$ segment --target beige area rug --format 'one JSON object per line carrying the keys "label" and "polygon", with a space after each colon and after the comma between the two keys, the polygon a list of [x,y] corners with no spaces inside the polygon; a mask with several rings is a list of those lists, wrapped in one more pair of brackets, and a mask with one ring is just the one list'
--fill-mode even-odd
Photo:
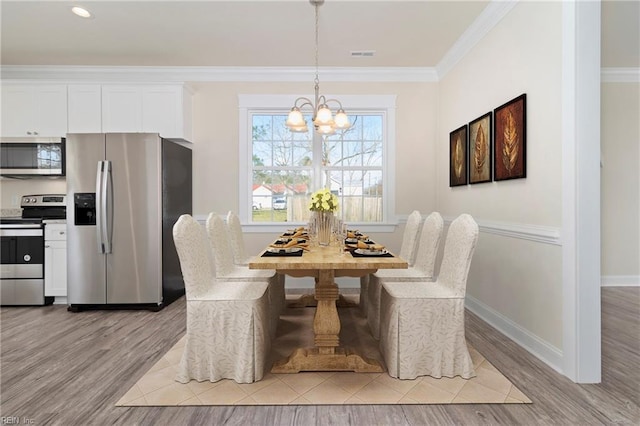
{"label": "beige area rug", "polygon": [[[519,390],[478,352],[469,346],[477,376],[468,380],[459,377],[435,379],[427,376],[411,380],[394,379],[386,373],[320,372],[307,372],[295,374],[278,374],[266,373],[263,379],[251,384],[238,384],[231,380],[179,383],[174,380],[184,345],[184,337],[172,348],[117,402],[116,406],[264,405],[353,404],[435,404],[468,403],[531,403],[530,399]],[[277,337],[272,345],[271,361],[286,357],[295,347],[313,347],[312,322],[315,308],[293,308],[289,307],[281,317]],[[357,348],[369,358],[377,359],[384,365],[377,342],[370,334],[365,319],[357,308],[338,308],[342,326],[340,338],[343,344]],[[347,299],[357,300],[357,295],[346,295]],[[296,295],[287,295],[293,299]]]}

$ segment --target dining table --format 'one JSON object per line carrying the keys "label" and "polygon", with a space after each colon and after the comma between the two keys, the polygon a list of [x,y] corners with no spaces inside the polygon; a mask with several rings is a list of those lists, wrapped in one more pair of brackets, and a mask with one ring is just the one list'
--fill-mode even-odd
{"label": "dining table", "polygon": [[383,372],[384,368],[377,360],[368,358],[360,353],[357,349],[341,345],[339,336],[341,326],[336,303],[340,296],[339,287],[335,281],[336,277],[361,277],[375,272],[379,269],[408,269],[407,261],[392,253],[385,251],[384,255],[359,254],[345,249],[334,241],[328,246],[314,244],[306,246],[301,255],[291,255],[283,251],[283,255],[278,255],[277,251],[268,247],[249,261],[249,269],[270,269],[292,277],[311,277],[315,278],[314,297],[317,302],[313,323],[314,347],[296,348],[287,358],[275,361],[271,373],[297,373],[303,371],[343,371],[366,372]]}

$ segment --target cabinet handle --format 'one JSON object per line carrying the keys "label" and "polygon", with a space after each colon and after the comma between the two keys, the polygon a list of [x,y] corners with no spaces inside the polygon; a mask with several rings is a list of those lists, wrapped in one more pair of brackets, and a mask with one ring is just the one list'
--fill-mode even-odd
{"label": "cabinet handle", "polygon": [[47,248],[50,248],[50,245],[46,245],[43,247]]}
{"label": "cabinet handle", "polygon": [[27,134],[30,135],[33,133],[29,131],[28,132],[27,130]]}
{"label": "cabinet handle", "polygon": [[60,236],[61,235],[64,235],[65,233],[65,231],[59,231]]}
{"label": "cabinet handle", "polygon": [[35,135],[39,135],[37,134],[39,133],[34,131],[33,134]]}

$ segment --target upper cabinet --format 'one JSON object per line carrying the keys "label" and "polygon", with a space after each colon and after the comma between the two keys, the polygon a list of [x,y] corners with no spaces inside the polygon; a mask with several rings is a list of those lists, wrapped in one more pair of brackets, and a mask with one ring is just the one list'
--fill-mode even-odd
{"label": "upper cabinet", "polygon": [[64,137],[67,132],[67,85],[21,84],[2,84],[2,136],[22,136]]}
{"label": "upper cabinet", "polygon": [[68,86],[68,133],[102,133],[102,126],[101,85],[97,84],[73,84]]}
{"label": "upper cabinet", "polygon": [[145,84],[133,85],[80,83],[67,85],[21,84],[11,82],[2,84],[2,121],[1,136],[54,136],[63,137],[68,133],[138,132],[157,133],[164,137],[191,139],[192,135],[191,124],[191,92],[182,84]]}
{"label": "upper cabinet", "polygon": [[182,85],[102,85],[102,126],[104,132],[147,132],[158,133],[164,137],[191,138],[191,123],[190,110],[191,96]]}

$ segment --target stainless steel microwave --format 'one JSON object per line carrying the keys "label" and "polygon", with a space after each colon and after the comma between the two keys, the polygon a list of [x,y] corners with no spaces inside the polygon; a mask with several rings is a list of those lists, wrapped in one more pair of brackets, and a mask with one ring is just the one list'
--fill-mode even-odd
{"label": "stainless steel microwave", "polygon": [[12,138],[4,137],[0,139],[0,175],[12,177],[30,177],[65,176],[65,138],[21,137],[14,137]]}

